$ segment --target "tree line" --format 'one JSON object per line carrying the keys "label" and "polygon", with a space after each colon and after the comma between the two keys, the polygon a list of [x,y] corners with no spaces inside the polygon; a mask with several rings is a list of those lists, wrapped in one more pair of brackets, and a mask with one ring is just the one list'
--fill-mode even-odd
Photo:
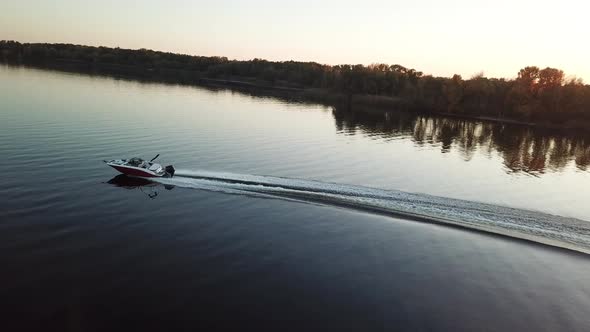
{"label": "tree line", "polygon": [[575,78],[567,78],[562,70],[551,68],[525,67],[518,72],[516,79],[488,78],[481,73],[466,80],[458,74],[451,77],[436,77],[399,65],[375,64],[367,65],[328,65],[311,62],[285,61],[280,62],[255,59],[246,61],[232,60],[225,57],[210,57],[179,54],[142,49],[137,50],[64,44],[22,43],[11,41],[0,41],[0,62],[58,68],[67,66],[89,71],[97,71],[184,83],[197,83],[205,79],[217,79],[229,82],[247,82],[254,85],[306,90],[310,97],[324,96],[330,102],[403,109],[414,111],[440,113],[470,117],[485,117],[535,123],[569,126],[590,126],[590,86]]}

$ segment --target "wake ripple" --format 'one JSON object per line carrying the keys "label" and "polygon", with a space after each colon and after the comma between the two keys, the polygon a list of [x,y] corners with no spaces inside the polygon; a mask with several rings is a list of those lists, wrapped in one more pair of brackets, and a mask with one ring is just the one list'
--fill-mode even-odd
{"label": "wake ripple", "polygon": [[537,212],[482,203],[392,190],[385,190],[358,186],[338,184],[307,180],[277,177],[204,171],[178,170],[174,178],[157,180],[163,183],[182,187],[236,194],[287,199],[313,203],[339,206],[415,220],[449,225],[503,235],[569,249],[590,254],[590,222]]}

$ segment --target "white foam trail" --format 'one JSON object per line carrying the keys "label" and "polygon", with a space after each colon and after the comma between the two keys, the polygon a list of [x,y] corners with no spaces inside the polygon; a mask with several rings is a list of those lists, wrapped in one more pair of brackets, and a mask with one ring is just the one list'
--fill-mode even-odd
{"label": "white foam trail", "polygon": [[307,180],[255,175],[214,172],[203,170],[178,170],[174,178],[159,180],[164,183],[189,188],[263,197],[272,197],[348,207],[367,211],[408,217],[425,221],[450,224],[534,241],[584,252],[590,253],[590,222],[577,219],[551,215],[543,213],[469,201],[391,190],[385,190],[358,186],[338,184]]}

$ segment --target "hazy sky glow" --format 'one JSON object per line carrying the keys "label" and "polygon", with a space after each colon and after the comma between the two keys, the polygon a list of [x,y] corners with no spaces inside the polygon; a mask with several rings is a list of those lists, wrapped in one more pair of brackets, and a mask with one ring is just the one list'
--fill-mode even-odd
{"label": "hazy sky glow", "polygon": [[118,46],[124,48],[146,48],[199,55],[218,55],[238,59],[264,58],[271,60],[301,60],[332,64],[349,63],[368,64],[378,62],[403,65],[436,75],[448,76],[457,73],[467,77],[482,70],[488,77],[514,77],[520,68],[529,65],[557,67],[590,83],[590,44],[587,40],[590,28],[587,18],[590,7],[585,1],[507,0],[486,1],[468,0],[437,1],[425,0],[419,2],[374,0],[304,0],[283,2],[276,0],[217,0],[213,1],[163,0],[98,1],[70,0],[37,1],[29,0],[1,0],[0,5],[0,38],[25,42],[63,42],[90,45]]}

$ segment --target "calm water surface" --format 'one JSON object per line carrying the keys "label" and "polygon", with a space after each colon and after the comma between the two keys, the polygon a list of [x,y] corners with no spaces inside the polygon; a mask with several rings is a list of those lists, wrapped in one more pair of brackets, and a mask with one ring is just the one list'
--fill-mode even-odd
{"label": "calm water surface", "polygon": [[[9,318],[2,324],[25,329],[46,328],[65,330],[230,328],[422,330],[588,330],[590,310],[590,266],[587,255],[461,229],[400,219],[398,214],[410,214],[585,251],[590,247],[590,140],[582,134],[570,135],[479,122],[398,114],[378,115],[342,112],[325,106],[304,104],[222,90],[143,83],[19,68],[0,67],[0,152],[4,158],[0,196],[0,283],[0,306]],[[160,152],[162,164],[173,163],[179,176],[153,184],[117,177],[100,160],[138,155],[148,159]]]}

